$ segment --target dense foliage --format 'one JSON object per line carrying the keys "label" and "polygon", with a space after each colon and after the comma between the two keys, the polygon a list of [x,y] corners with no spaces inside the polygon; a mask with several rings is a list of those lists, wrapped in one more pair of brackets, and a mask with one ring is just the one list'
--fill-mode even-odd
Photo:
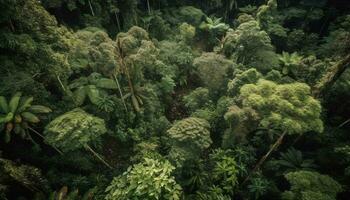
{"label": "dense foliage", "polygon": [[294,200],[347,200],[350,195],[350,70],[350,2],[343,0],[201,0],[0,0],[0,200],[121,200],[125,199],[204,200],[269,200],[273,199]]}

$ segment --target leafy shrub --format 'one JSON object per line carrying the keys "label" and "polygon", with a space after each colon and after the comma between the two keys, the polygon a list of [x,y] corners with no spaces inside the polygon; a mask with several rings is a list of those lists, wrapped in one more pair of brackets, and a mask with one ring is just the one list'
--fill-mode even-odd
{"label": "leafy shrub", "polygon": [[282,193],[282,199],[285,200],[321,200],[319,199],[326,200],[335,200],[337,195],[342,189],[339,183],[327,175],[323,175],[316,172],[304,171],[299,171],[295,172],[291,172],[285,175],[285,177],[291,185],[291,189]]}
{"label": "leafy shrub", "polygon": [[133,199],[147,199],[151,200],[156,199],[162,199],[177,200],[181,199],[181,193],[182,189],[181,186],[176,183],[175,178],[171,174],[175,168],[167,161],[162,161],[145,158],[143,162],[128,168],[128,170],[121,175],[114,178],[110,185],[106,189],[107,194],[105,198],[107,200],[111,200],[118,199],[122,200]]}

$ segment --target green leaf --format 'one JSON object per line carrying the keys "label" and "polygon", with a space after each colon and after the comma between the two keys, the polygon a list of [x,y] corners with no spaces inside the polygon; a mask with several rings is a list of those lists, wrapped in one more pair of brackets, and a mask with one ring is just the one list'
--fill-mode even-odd
{"label": "green leaf", "polygon": [[48,107],[40,105],[33,105],[28,109],[30,112],[37,113],[49,113],[53,111]]}
{"label": "green leaf", "polygon": [[4,96],[0,96],[0,112],[4,113],[8,113],[9,112],[9,108],[6,98]]}
{"label": "green leaf", "polygon": [[76,90],[75,90],[73,94],[75,102],[78,105],[76,106],[81,106],[84,102],[87,95],[86,90],[86,88],[84,87],[80,87]]}
{"label": "green leaf", "polygon": [[116,89],[118,88],[117,85],[114,80],[106,78],[103,78],[99,79],[97,82],[96,80],[96,85],[98,88],[111,89]]}
{"label": "green leaf", "polygon": [[21,116],[27,121],[31,123],[38,123],[40,121],[38,117],[35,115],[29,112],[25,112],[21,113]]}
{"label": "green leaf", "polygon": [[9,106],[10,112],[15,113],[18,107],[20,99],[22,94],[21,92],[17,92],[11,99],[9,103]]}
{"label": "green leaf", "polygon": [[6,123],[12,120],[14,116],[12,112],[8,113],[8,114],[4,116],[0,116],[0,123]]}
{"label": "green leaf", "polygon": [[19,108],[17,110],[18,113],[21,113],[22,112],[31,106],[31,104],[33,101],[33,97],[29,97],[25,99],[22,98],[20,102]]}
{"label": "green leaf", "polygon": [[87,93],[88,96],[90,100],[93,104],[97,104],[100,97],[99,91],[95,85],[90,85],[86,87]]}

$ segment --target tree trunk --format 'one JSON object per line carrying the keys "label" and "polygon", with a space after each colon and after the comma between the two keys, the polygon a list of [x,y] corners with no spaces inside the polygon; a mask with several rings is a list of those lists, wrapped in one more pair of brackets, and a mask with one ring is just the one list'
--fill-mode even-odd
{"label": "tree trunk", "polygon": [[313,91],[313,95],[315,98],[319,98],[326,94],[328,91],[340,77],[344,72],[346,69],[350,64],[350,54],[346,56],[345,57],[345,58],[337,63],[331,67],[329,72],[324,75],[319,82],[314,87],[312,93]]}
{"label": "tree trunk", "polygon": [[[37,131],[34,129],[30,127],[27,128],[32,131],[32,132],[36,134],[43,139],[45,139],[45,137]],[[54,146],[53,145],[49,145],[56,150],[60,155],[63,155],[63,152]]]}
{"label": "tree trunk", "polygon": [[117,12],[116,11],[114,12],[117,24],[118,30],[120,33],[121,29],[119,18]]}
{"label": "tree trunk", "polygon": [[122,91],[118,80],[116,75],[114,74],[113,76],[116,83],[117,84],[121,99],[123,103],[125,110],[128,111],[126,104],[124,100]]}
{"label": "tree trunk", "polygon": [[110,166],[102,157],[103,156],[101,156],[90,147],[89,145],[85,144],[84,147],[89,151],[99,160],[109,168],[112,169],[114,168]]}
{"label": "tree trunk", "polygon": [[147,0],[148,14],[151,15],[151,11],[150,4],[149,0]]}
{"label": "tree trunk", "polygon": [[275,150],[279,147],[282,142],[283,139],[287,133],[286,131],[281,135],[280,136],[276,141],[271,147],[267,153],[263,156],[255,166],[248,176],[247,177],[243,182],[242,184],[246,183],[251,177],[253,174],[253,173],[257,171],[261,166],[274,150]]}
{"label": "tree trunk", "polygon": [[89,5],[91,12],[92,16],[95,16],[93,8],[90,0],[88,0]]}
{"label": "tree trunk", "polygon": [[136,112],[140,112],[140,106],[138,102],[139,101],[134,101],[136,97],[136,93],[135,92],[134,87],[129,71],[128,67],[124,62],[122,49],[121,51],[120,47],[119,40],[117,43],[118,47],[117,47],[119,52],[118,52],[120,56],[119,62],[121,67],[123,71],[121,72],[123,73],[127,76],[128,84],[130,91],[132,100],[132,104]]}

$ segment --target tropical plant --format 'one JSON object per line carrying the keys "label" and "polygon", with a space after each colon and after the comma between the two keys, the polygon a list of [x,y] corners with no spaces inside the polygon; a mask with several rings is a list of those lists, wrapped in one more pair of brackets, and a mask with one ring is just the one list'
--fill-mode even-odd
{"label": "tropical plant", "polygon": [[210,17],[206,17],[206,20],[201,23],[199,27],[200,30],[204,31],[209,33],[209,38],[208,38],[211,42],[215,44],[225,33],[229,28],[229,25],[226,24],[222,22],[222,18]]}
{"label": "tropical plant", "polygon": [[[175,81],[176,85],[182,86],[186,85],[189,78],[194,72],[195,70],[193,65],[194,53],[190,47],[183,42],[165,41],[161,41],[158,45],[159,50],[160,50],[159,54],[159,58],[166,66],[166,74],[172,77]],[[187,27],[186,32],[191,31],[191,27],[185,26]],[[183,33],[186,35],[192,33]],[[185,37],[187,36],[182,36]]]}
{"label": "tropical plant", "polygon": [[268,34],[260,28],[259,23],[255,20],[250,20],[240,24],[235,30],[229,30],[226,34],[226,36],[222,39],[220,48],[219,50],[228,57],[232,56],[237,63],[241,63],[247,66],[255,68],[260,72],[263,73],[269,72],[271,69],[278,68],[278,55],[274,52],[274,48],[271,43],[271,40]]}
{"label": "tropical plant", "polygon": [[279,38],[286,38],[287,36],[287,29],[282,26],[282,22],[277,16],[278,11],[277,10],[277,0],[268,0],[266,6],[265,4],[259,7],[257,13],[257,20],[261,28],[267,32],[272,38],[278,37]]}
{"label": "tropical plant", "polygon": [[101,100],[105,99],[107,95],[107,91],[105,90],[116,90],[118,89],[117,85],[115,81],[111,79],[105,78],[101,75],[97,73],[93,73],[89,75],[91,76],[86,77],[82,77],[77,79],[73,81],[72,82],[68,87],[70,90],[74,90],[72,94],[76,106],[81,106],[85,102],[87,98],[91,101],[90,102],[96,105],[101,105]]}
{"label": "tropical plant", "polygon": [[206,160],[201,159],[197,159],[187,163],[186,164],[185,168],[183,168],[181,175],[181,177],[185,177],[182,179],[185,179],[181,185],[185,188],[189,188],[191,191],[195,191],[206,186],[208,181],[210,181],[209,173],[206,170]]}
{"label": "tropical plant", "polygon": [[200,29],[221,34],[225,33],[229,28],[230,27],[226,24],[221,22],[222,20],[222,18],[210,17],[206,17],[206,21],[202,22],[202,23],[199,27]]}
{"label": "tropical plant", "polygon": [[229,195],[225,195],[223,194],[224,192],[219,186],[215,186],[215,185],[210,187],[205,191],[197,191],[195,198],[195,199],[202,200],[231,200],[231,197]]}
{"label": "tropical plant", "polygon": [[219,183],[220,187],[221,188],[227,193],[232,195],[235,187],[238,183],[238,177],[237,177],[239,172],[237,168],[237,164],[233,157],[224,156],[218,159],[217,159],[214,165],[212,176],[214,180],[215,181]]}
{"label": "tropical plant", "polygon": [[257,200],[258,199],[267,192],[270,186],[270,185],[269,181],[264,178],[259,177],[256,177],[252,178],[251,182],[248,186],[248,189],[250,194],[253,198],[253,199]]}
{"label": "tropical plant", "polygon": [[311,91],[309,86],[303,83],[281,84],[277,84],[271,81],[261,79],[255,84],[247,84],[242,87],[240,91],[240,97],[242,100],[243,107],[249,107],[255,110],[259,115],[261,119],[260,126],[264,128],[281,130],[289,134],[301,134],[310,131],[322,132],[323,128],[323,124],[320,118],[321,108],[319,101],[315,99],[311,96]]}
{"label": "tropical plant", "polygon": [[[321,106],[318,100],[314,99],[311,95],[310,87],[307,85],[302,83],[282,84],[279,85],[273,82],[261,79],[255,84],[247,84],[242,87],[240,91],[240,98],[242,101],[243,108],[252,108],[258,115],[260,119],[259,122],[259,126],[265,129],[270,129],[277,130],[282,132],[279,137],[266,154],[262,157],[254,168],[253,172],[257,170],[260,166],[281,143],[285,135],[302,134],[309,131],[322,132],[323,130],[323,123],[320,118]],[[248,180],[250,176],[249,177],[245,180]]]}
{"label": "tropical plant", "polygon": [[89,143],[97,141],[101,136],[107,132],[104,120],[89,114],[79,108],[77,108],[56,118],[48,124],[45,128],[45,141],[50,144],[57,147],[63,151],[63,152],[67,152],[77,150],[81,148],[84,148],[89,151],[98,159],[106,165],[107,167],[112,168],[104,159],[89,146]]}
{"label": "tropical plant", "polygon": [[184,161],[195,158],[204,150],[209,147],[212,142],[210,135],[210,127],[209,123],[205,120],[200,118],[190,117],[191,118],[186,118],[176,122],[173,125],[167,132],[167,134],[170,140],[171,149],[169,155],[172,160],[176,162],[181,166]]}
{"label": "tropical plant", "polygon": [[195,58],[193,63],[196,68],[198,72],[198,74],[204,86],[209,89],[210,92],[217,95],[221,93],[219,92],[225,91],[225,88],[227,84],[228,78],[227,80],[227,75],[233,68],[234,63],[231,60],[227,59],[222,55],[211,52],[209,53],[204,53],[199,57]]}
{"label": "tropical plant", "polygon": [[291,54],[290,54],[286,52],[282,52],[282,55],[279,56],[279,60],[282,65],[282,74],[286,75],[290,75],[293,77],[295,77],[298,72],[298,66],[300,65],[303,58],[304,57],[297,55],[299,54],[295,52]]}
{"label": "tropical plant", "polygon": [[193,40],[196,34],[196,29],[195,27],[191,25],[186,23],[182,23],[179,27],[180,34],[182,38],[187,44],[191,44],[191,43]]}
{"label": "tropical plant", "polygon": [[233,79],[228,82],[228,87],[227,85],[229,95],[234,96],[238,94],[240,90],[241,87],[246,84],[253,84],[257,82],[261,77],[262,79],[262,74],[258,72],[255,68],[251,68],[245,71],[237,70],[235,70],[235,75]]}
{"label": "tropical plant", "polygon": [[194,90],[189,94],[183,97],[183,101],[185,105],[189,110],[193,112],[194,111],[201,108],[205,108],[204,107],[209,105],[211,101],[210,102],[209,94],[209,90],[205,88],[199,87]]}
{"label": "tropical plant", "polygon": [[37,114],[46,114],[52,111],[50,108],[40,105],[32,105],[33,97],[22,97],[22,92],[17,92],[8,102],[4,96],[0,96],[0,130],[4,132],[4,136],[5,142],[10,142],[11,138],[11,133],[13,132],[20,135],[22,138],[26,138],[31,139],[29,132],[28,134],[28,129],[37,134],[39,133],[33,129],[30,125],[35,124],[41,122]]}
{"label": "tropical plant", "polygon": [[[130,93],[131,104],[136,112],[140,112],[143,104],[141,93],[143,87],[148,77],[152,77],[152,78],[160,76],[162,77],[166,75],[161,73],[161,71],[154,70],[155,67],[163,66],[163,63],[159,60],[157,58],[159,51],[149,37],[148,32],[143,29],[135,26],[130,28],[128,32],[124,33],[118,33],[116,41],[116,48],[118,56],[118,61],[119,65],[115,68],[115,73],[123,75],[127,81],[129,93]],[[143,59],[147,57],[148,59]]]}
{"label": "tropical plant", "polygon": [[304,171],[299,171],[295,172],[291,172],[285,175],[285,177],[291,185],[290,190],[282,193],[282,199],[285,200],[321,200],[319,199],[326,200],[336,200],[337,193],[341,192],[342,188],[340,184],[336,181],[327,175],[323,175],[316,172]]}
{"label": "tropical plant", "polygon": [[175,168],[171,165],[169,161],[161,161],[147,158],[146,157],[142,163],[136,164],[132,167],[129,167],[126,172],[119,176],[114,178],[110,185],[106,189],[107,194],[105,198],[107,200],[111,200],[118,199],[122,200],[133,199],[148,199],[152,200],[159,199],[180,200],[181,198],[182,189],[180,185],[176,183],[175,178],[171,174]]}
{"label": "tropical plant", "polygon": [[288,149],[287,152],[283,153],[284,152],[280,153],[280,158],[274,162],[274,163],[278,165],[285,170],[286,173],[294,171],[305,170],[311,170],[316,168],[316,165],[315,165],[313,160],[309,159],[303,159],[303,156],[301,151],[297,150],[292,147],[293,148]]}
{"label": "tropical plant", "polygon": [[104,97],[100,97],[97,102],[97,107],[101,110],[105,111],[106,112],[110,112],[114,111],[115,107],[116,106],[114,101],[112,97],[108,96],[102,96]]}

